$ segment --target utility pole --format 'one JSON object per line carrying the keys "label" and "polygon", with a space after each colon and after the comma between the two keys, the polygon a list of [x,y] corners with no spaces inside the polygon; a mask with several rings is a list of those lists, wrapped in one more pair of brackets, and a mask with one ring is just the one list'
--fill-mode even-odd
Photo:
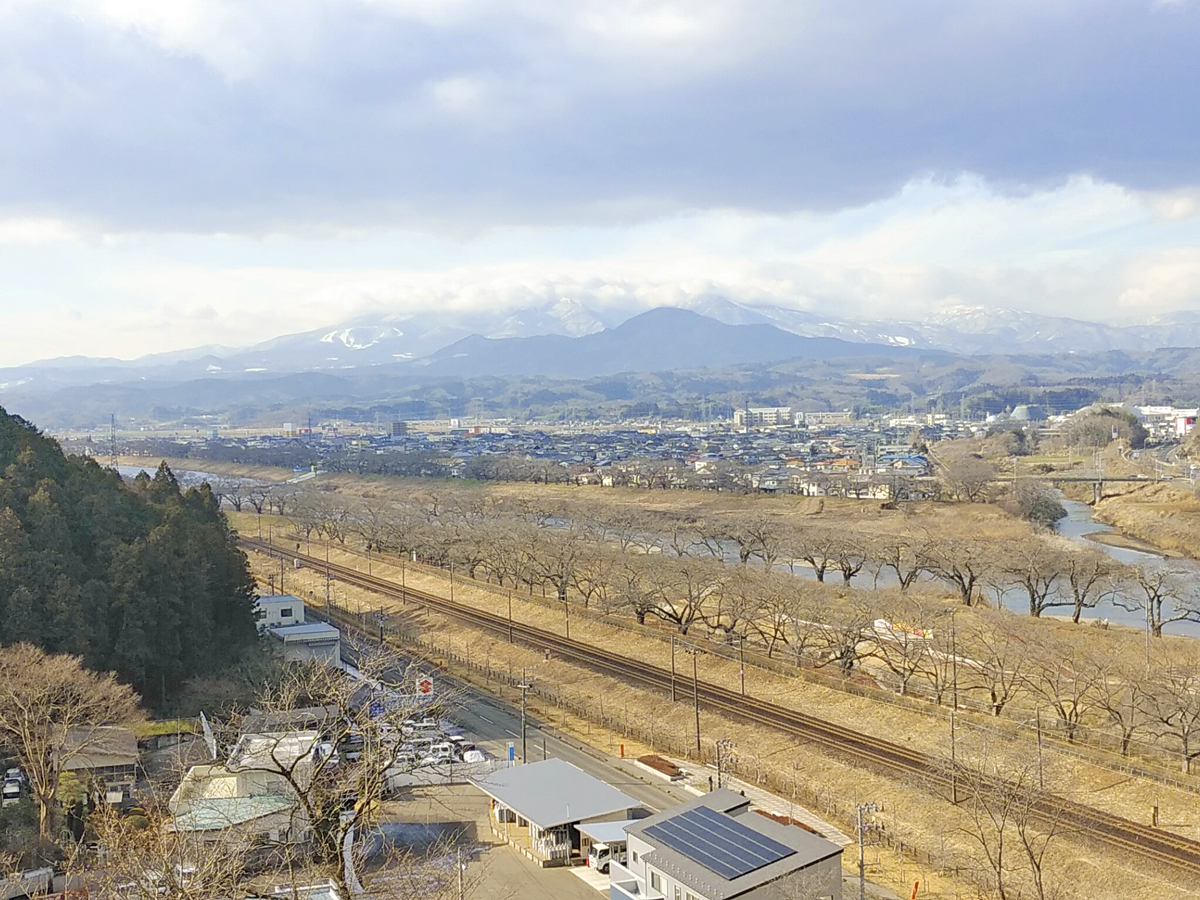
{"label": "utility pole", "polygon": [[745,683],[745,667],[744,650],[745,638],[742,634],[739,638],[739,653],[740,671],[741,693],[744,698],[746,694]]}
{"label": "utility pole", "polygon": [[117,450],[117,442],[115,420],[115,413],[110,416],[110,467],[116,470],[119,462]]}
{"label": "utility pole", "polygon": [[527,691],[529,687],[526,677],[526,671],[523,667],[522,672],[522,681],[519,686],[521,690],[521,720],[522,764],[527,763]]}
{"label": "utility pole", "polygon": [[857,833],[859,857],[860,900],[865,900],[866,896],[865,889],[865,847],[867,843],[867,833],[877,834],[881,826],[872,820],[864,820],[864,814],[868,815],[879,811],[880,807],[875,803],[857,805]]}
{"label": "utility pole", "polygon": [[671,702],[676,703],[676,676],[675,655],[676,639],[673,634],[671,637]]}
{"label": "utility pole", "polygon": [[1038,759],[1039,788],[1044,791],[1043,764],[1043,756],[1042,733],[1040,714],[1040,703],[1036,708],[1035,712],[1036,716],[1036,724]]}
{"label": "utility pole", "polygon": [[454,578],[453,563],[451,559],[449,566],[450,600],[452,604],[454,601]]}
{"label": "utility pole", "polygon": [[952,691],[952,707],[950,719],[951,737],[951,773],[952,803],[957,805],[958,801],[957,790],[956,737],[956,716],[958,704],[957,685],[957,658],[955,620],[954,615],[956,608],[952,607],[950,616],[951,620]]}
{"label": "utility pole", "polygon": [[565,615],[565,638],[570,641],[570,629],[569,606],[569,602],[563,599]]}
{"label": "utility pole", "polygon": [[695,648],[692,652],[693,662],[693,689],[695,709],[696,742],[697,756],[698,760],[702,757],[700,715],[700,708],[698,690],[698,661],[699,649]]}

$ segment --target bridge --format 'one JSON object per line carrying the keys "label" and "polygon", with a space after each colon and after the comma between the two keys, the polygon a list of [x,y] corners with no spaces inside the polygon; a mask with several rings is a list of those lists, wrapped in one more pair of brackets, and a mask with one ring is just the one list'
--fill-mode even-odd
{"label": "bridge", "polygon": [[993,480],[998,483],[1010,483],[1016,480],[1034,480],[1058,484],[1067,483],[1078,483],[1091,484],[1093,488],[1093,503],[1098,503],[1103,497],[1103,484],[1108,483],[1148,483],[1163,480],[1162,476],[1152,476],[1144,474],[1126,475],[1117,475],[1107,474],[1100,470],[1070,470],[1065,472],[1037,473],[1014,475],[1010,473],[998,474]]}

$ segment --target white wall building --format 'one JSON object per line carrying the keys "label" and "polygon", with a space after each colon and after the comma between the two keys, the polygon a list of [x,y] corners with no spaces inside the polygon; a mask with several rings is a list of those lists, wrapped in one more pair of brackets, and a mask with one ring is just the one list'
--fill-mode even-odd
{"label": "white wall building", "polygon": [[610,900],[789,900],[798,896],[818,900],[841,900],[841,847],[798,827],[783,825],[749,810],[749,800],[731,791],[721,789],[669,810],[626,826],[628,858],[625,864],[610,863]]}
{"label": "white wall building", "polygon": [[256,605],[261,614],[258,620],[258,627],[260,632],[271,628],[304,624],[306,620],[304,602],[300,597],[293,595],[282,594],[258,597]]}

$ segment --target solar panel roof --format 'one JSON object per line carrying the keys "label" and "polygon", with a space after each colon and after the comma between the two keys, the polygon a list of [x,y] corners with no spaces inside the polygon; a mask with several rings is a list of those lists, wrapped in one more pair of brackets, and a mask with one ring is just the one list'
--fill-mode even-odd
{"label": "solar panel roof", "polygon": [[729,880],[749,873],[794,854],[795,850],[763,835],[738,822],[734,818],[704,806],[699,806],[644,829],[644,834],[675,850],[700,865]]}

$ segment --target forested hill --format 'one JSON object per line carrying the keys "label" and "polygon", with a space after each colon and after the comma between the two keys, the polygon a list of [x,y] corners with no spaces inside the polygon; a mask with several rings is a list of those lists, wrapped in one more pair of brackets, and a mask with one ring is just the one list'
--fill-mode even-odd
{"label": "forested hill", "polygon": [[227,523],[207,485],[182,493],[171,471],[162,465],[152,480],[144,474],[130,485],[89,459],[64,455],[57,444],[27,423],[0,408],[0,644],[27,640],[50,651],[80,653],[91,668],[116,671],[151,702],[160,702],[190,676],[219,670],[256,641],[252,585],[245,557],[236,546]]}

